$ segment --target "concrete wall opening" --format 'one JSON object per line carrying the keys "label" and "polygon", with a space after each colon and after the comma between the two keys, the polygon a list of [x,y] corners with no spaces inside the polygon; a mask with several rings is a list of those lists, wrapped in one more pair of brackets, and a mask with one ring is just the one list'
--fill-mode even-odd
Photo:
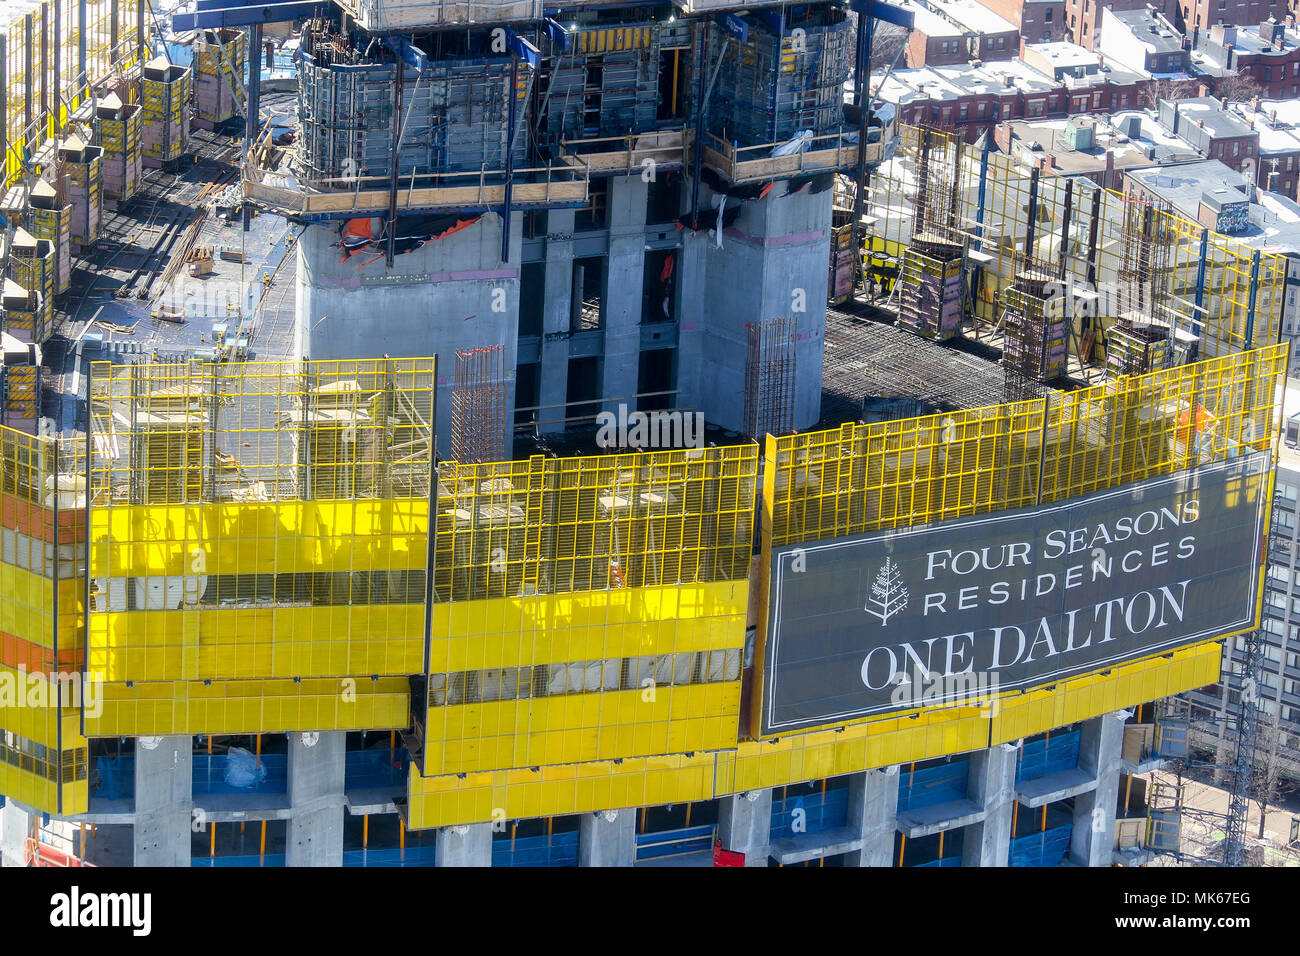
{"label": "concrete wall opening", "polygon": [[520,276],[519,324],[518,332],[519,336],[536,336],[542,334],[543,326],[543,319],[545,268],[545,262],[525,262],[522,266]]}
{"label": "concrete wall opening", "polygon": [[571,419],[580,417],[593,418],[600,411],[602,391],[602,360],[598,357],[570,359],[566,395],[567,406],[564,417]]}
{"label": "concrete wall opening", "polygon": [[676,349],[662,349],[642,352],[639,358],[638,395],[637,408],[644,411],[669,408],[676,405],[676,395],[670,394],[675,387],[676,369]]}
{"label": "concrete wall opening", "polygon": [[604,299],[606,263],[602,256],[595,256],[573,260],[570,331],[577,332],[599,329],[604,326],[603,303]]}
{"label": "concrete wall opening", "polygon": [[677,250],[652,250],[646,253],[643,274],[643,296],[642,323],[668,322],[676,321],[676,280]]}

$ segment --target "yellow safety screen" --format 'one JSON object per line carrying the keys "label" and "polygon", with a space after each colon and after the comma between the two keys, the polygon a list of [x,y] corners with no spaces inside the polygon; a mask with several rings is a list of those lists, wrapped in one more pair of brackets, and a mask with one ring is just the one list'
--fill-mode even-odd
{"label": "yellow safety screen", "polygon": [[[19,16],[10,15],[0,3],[0,90],[4,104],[0,121],[4,123],[4,183],[12,182],[42,143],[58,133],[70,113],[87,98],[87,88],[134,65],[137,61],[139,4],[144,0],[46,0]],[[85,12],[84,30],[81,19],[82,8]]]}

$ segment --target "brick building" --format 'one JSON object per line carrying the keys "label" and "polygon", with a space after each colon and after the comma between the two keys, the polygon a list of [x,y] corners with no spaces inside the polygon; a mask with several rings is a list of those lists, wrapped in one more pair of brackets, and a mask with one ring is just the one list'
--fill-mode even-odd
{"label": "brick building", "polygon": [[1144,10],[1148,7],[1147,0],[1066,0],[1064,14],[1067,26],[1066,35],[1071,41],[1089,50],[1096,50],[1098,40],[1102,32],[1102,12],[1108,9],[1113,11]]}
{"label": "brick building", "polygon": [[[1092,72],[1086,72],[1075,62],[1082,51],[1067,43],[1026,46],[1026,58],[971,66],[952,66],[893,71],[880,90],[881,100],[897,105],[902,122],[923,123],[961,130],[969,142],[1003,121],[1060,117],[1082,113],[1103,113],[1140,106],[1151,79],[1116,68],[1102,69],[1092,55]],[[873,77],[873,91],[879,86],[884,72]]]}
{"label": "brick building", "polygon": [[1065,14],[1066,0],[979,0],[983,5],[1012,23],[1018,29],[1024,43],[1044,42],[1064,39],[1067,27]]}
{"label": "brick building", "polygon": [[1159,76],[1188,76],[1190,65],[1188,45],[1176,28],[1163,17],[1145,8],[1134,10],[1103,10],[1101,19],[1103,34],[1095,48],[1109,61],[1127,69]]}
{"label": "brick building", "polygon": [[1205,29],[1216,24],[1236,25],[1259,24],[1272,17],[1280,22],[1288,12],[1288,0],[1167,0],[1166,11],[1176,26],[1186,34],[1197,28]]}
{"label": "brick building", "polygon": [[1293,18],[1288,15],[1283,22],[1267,20],[1257,25],[1243,26],[1227,26],[1216,24],[1204,30],[1192,29],[1193,64],[1198,70],[1215,79],[1215,89],[1226,88],[1225,78],[1235,76],[1251,77],[1259,86],[1264,97],[1285,98],[1300,95],[1300,32],[1295,27]]}
{"label": "brick building", "polygon": [[1157,112],[1158,121],[1168,132],[1185,140],[1204,158],[1218,160],[1253,183],[1258,172],[1260,140],[1259,133],[1241,116],[1225,109],[1219,101],[1210,96],[1175,100],[1161,99]]}
{"label": "brick building", "polygon": [[1018,162],[1047,174],[1088,179],[1106,188],[1119,189],[1124,171],[1195,161],[1199,158],[1195,151],[1181,140],[1170,136],[1146,113],[1139,111],[1120,111],[1109,116],[1097,115],[1072,116],[1068,119],[1016,120],[1000,123],[994,131],[994,141],[1000,151],[1016,158]]}
{"label": "brick building", "polygon": [[1300,100],[1278,101],[1257,101],[1251,104],[1232,104],[1230,109],[1248,122],[1258,134],[1259,148],[1259,167],[1258,184],[1262,187],[1281,194],[1290,199],[1300,199],[1300,127],[1295,126],[1295,120],[1300,117]]}

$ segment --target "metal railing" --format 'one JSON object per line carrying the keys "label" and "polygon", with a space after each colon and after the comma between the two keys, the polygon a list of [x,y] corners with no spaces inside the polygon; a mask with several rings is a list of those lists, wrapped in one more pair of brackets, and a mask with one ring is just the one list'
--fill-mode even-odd
{"label": "metal railing", "polygon": [[[391,180],[390,176],[358,176],[301,179],[271,166],[279,148],[267,143],[269,127],[250,150],[243,171],[243,195],[248,200],[294,214],[324,216],[363,212],[369,214],[389,209]],[[399,209],[427,208],[474,209],[504,205],[507,173],[504,169],[482,169],[477,172],[413,172],[398,179],[397,204]],[[592,166],[588,162],[513,170],[510,205],[517,207],[586,202]]]}
{"label": "metal railing", "polygon": [[[850,167],[858,162],[859,144],[850,141],[857,133],[841,131],[809,138],[798,152],[777,156],[771,154],[782,143],[769,143],[746,147],[740,147],[711,133],[704,133],[703,162],[721,171],[732,183],[750,182],[804,173],[823,172]],[[888,130],[881,129],[880,141],[866,144],[868,163],[878,162],[882,157]]]}

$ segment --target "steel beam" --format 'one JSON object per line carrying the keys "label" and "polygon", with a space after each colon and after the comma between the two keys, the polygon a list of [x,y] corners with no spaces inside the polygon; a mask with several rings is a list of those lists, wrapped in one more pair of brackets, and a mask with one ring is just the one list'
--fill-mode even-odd
{"label": "steel beam", "polygon": [[218,9],[200,10],[193,13],[178,13],[173,16],[172,25],[174,30],[178,32],[200,29],[216,29],[226,27],[243,27],[259,24],[285,22],[317,16],[333,8],[332,2],[302,2],[282,2],[249,6],[236,6],[229,3]]}

